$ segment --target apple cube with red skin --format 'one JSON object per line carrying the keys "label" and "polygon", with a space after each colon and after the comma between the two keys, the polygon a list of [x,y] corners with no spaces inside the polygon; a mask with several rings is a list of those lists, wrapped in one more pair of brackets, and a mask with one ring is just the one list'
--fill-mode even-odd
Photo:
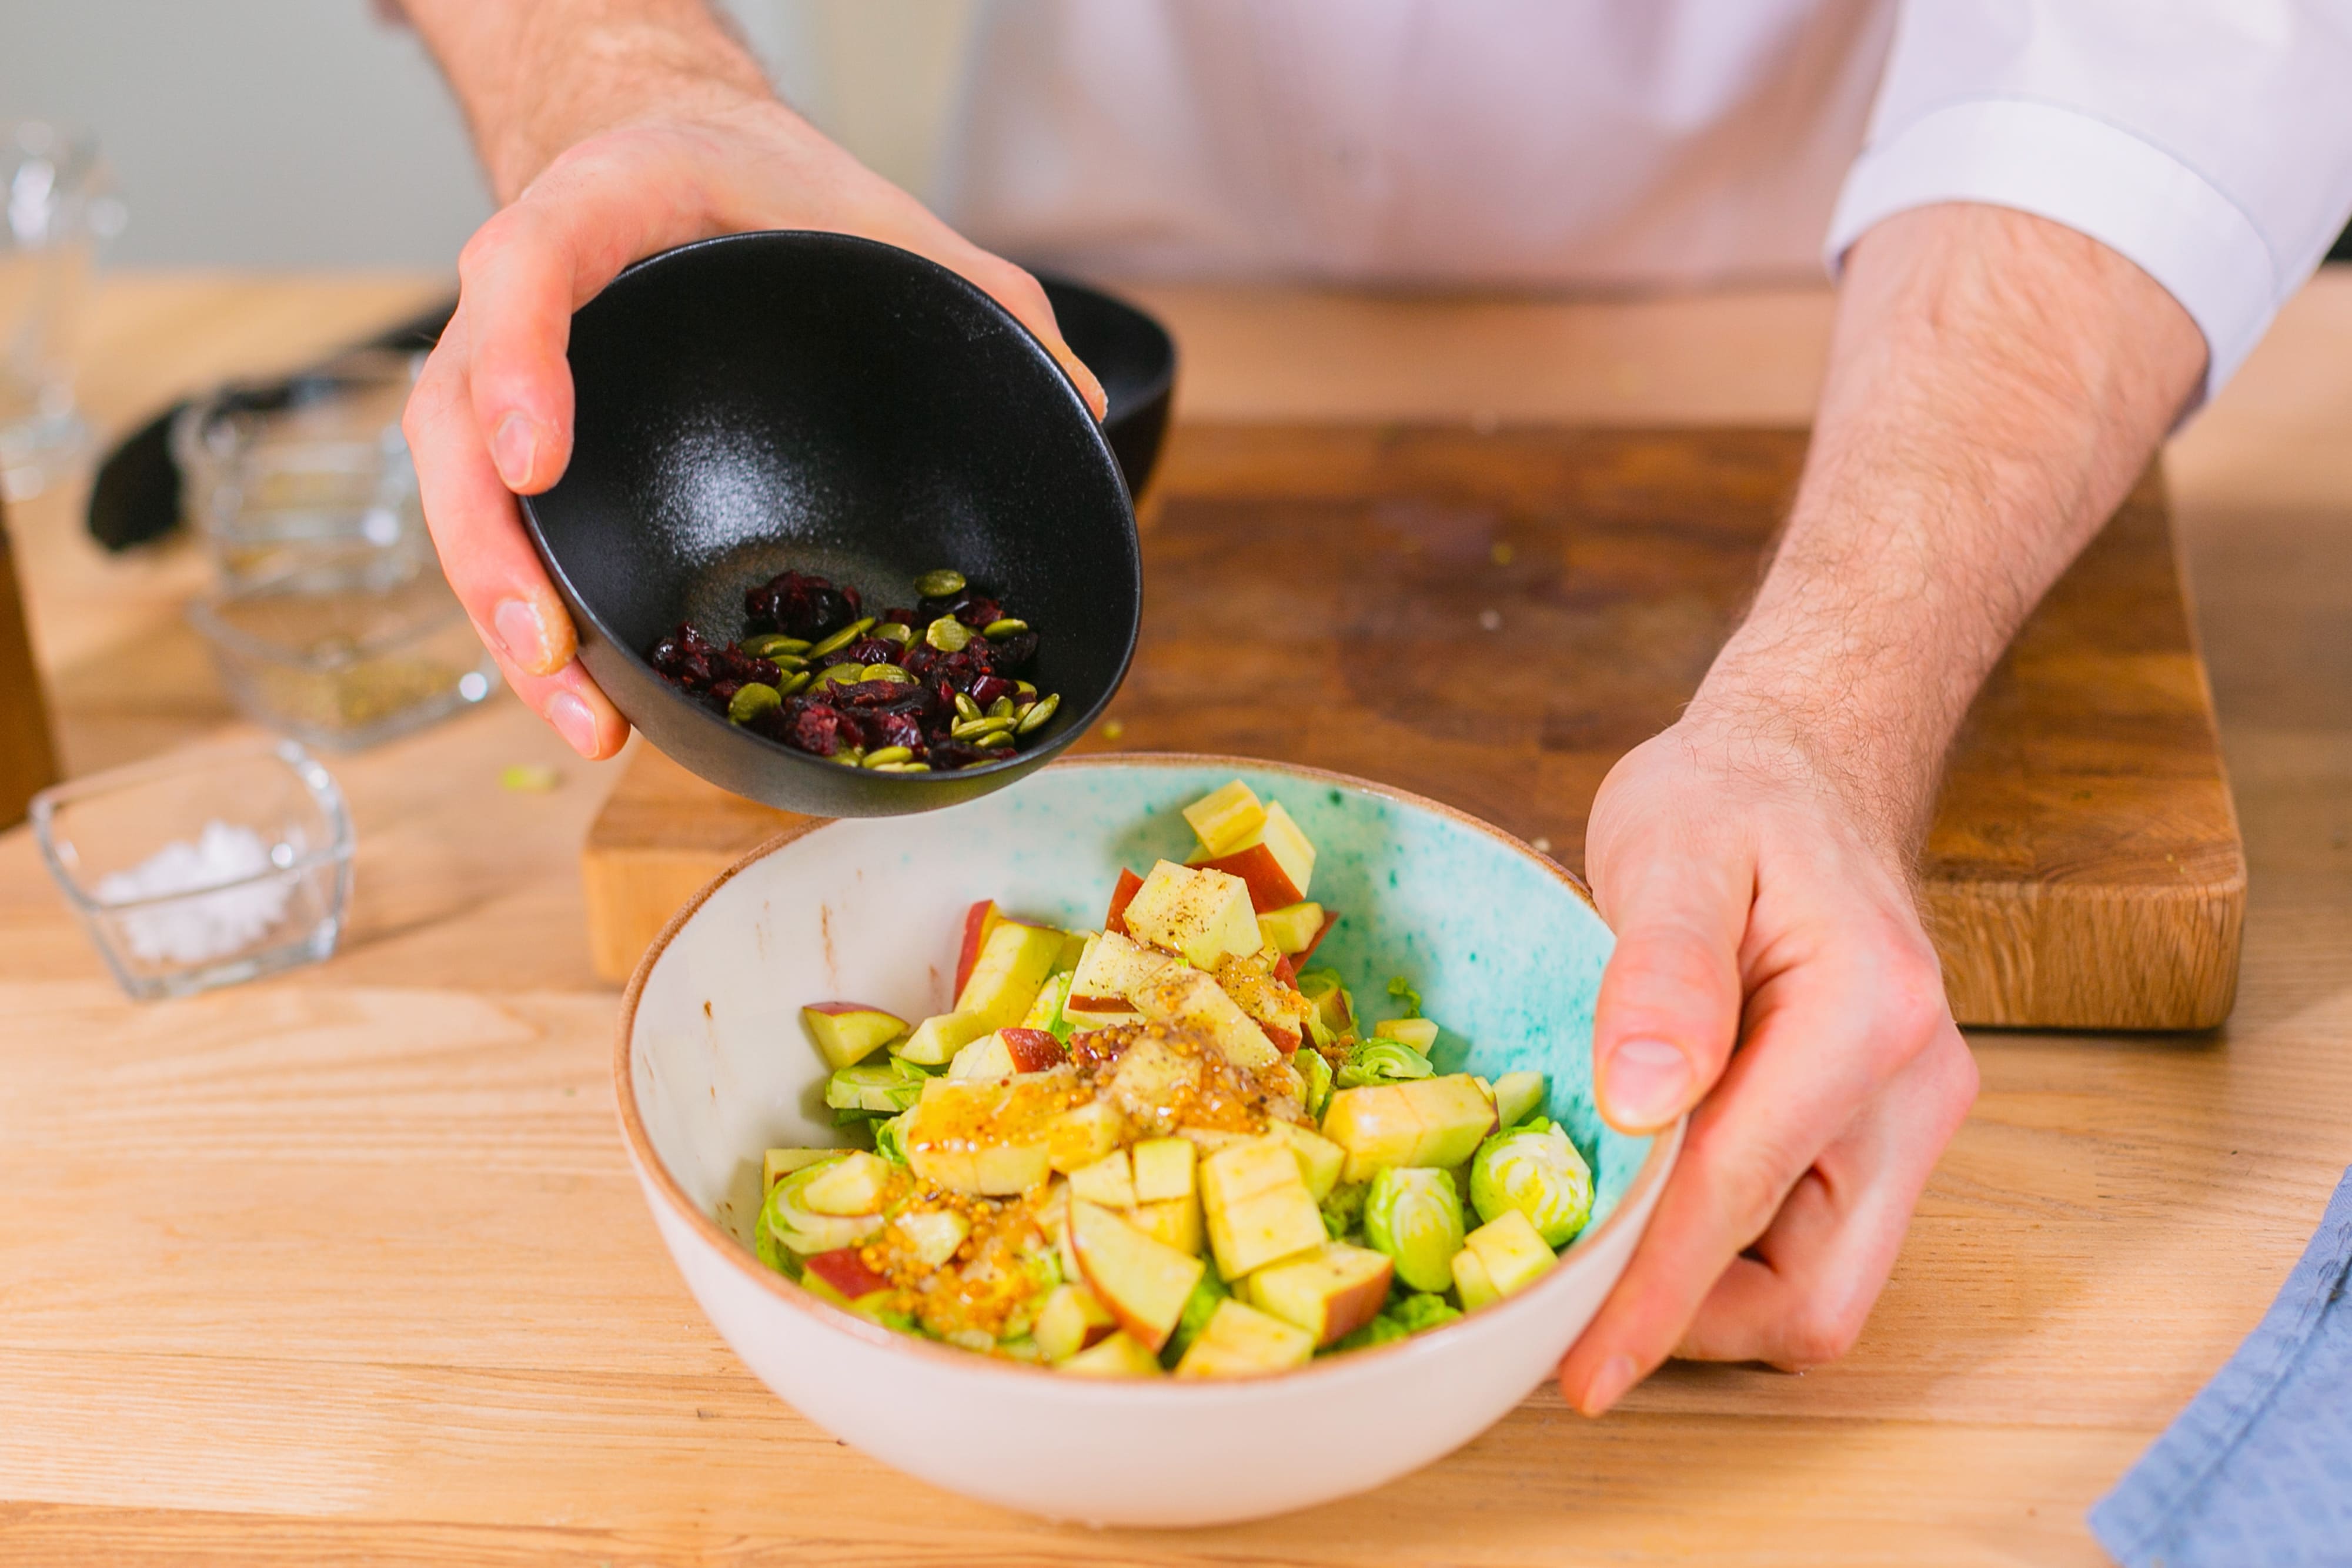
{"label": "apple cube with red skin", "polygon": [[918,1025],[907,1040],[893,1048],[893,1054],[917,1065],[934,1067],[948,1065],[961,1050],[991,1032],[986,1018],[974,1012],[950,1012],[929,1017]]}
{"label": "apple cube with red skin", "polygon": [[1283,1372],[1305,1364],[1311,1357],[1317,1342],[1309,1332],[1236,1300],[1228,1299],[1220,1303],[1177,1365],[1174,1375],[1184,1378],[1242,1376]]}
{"label": "apple cube with red skin", "polygon": [[959,1082],[981,1082],[1008,1079],[1016,1073],[1010,1048],[1003,1038],[1003,1031],[992,1031],[961,1049],[948,1066],[947,1079]]}
{"label": "apple cube with red skin", "polygon": [[1182,814],[1192,828],[1202,852],[1211,856],[1225,853],[1239,848],[1262,829],[1267,815],[1265,806],[1244,782],[1236,779],[1183,808]]}
{"label": "apple cube with red skin", "polygon": [[1199,1180],[1209,1239],[1221,1275],[1229,1281],[1252,1273],[1264,1266],[1316,1248],[1328,1239],[1320,1212],[1286,1139],[1271,1134],[1220,1149],[1201,1163]]}
{"label": "apple cube with red skin", "polygon": [[1055,928],[1002,918],[990,929],[968,978],[959,990],[953,1011],[979,1012],[992,1030],[1020,1025],[1061,954],[1066,934]]}
{"label": "apple cube with red skin", "polygon": [[1132,991],[1174,962],[1166,955],[1145,947],[1115,931],[1105,931],[1089,943],[1074,973],[1064,1011],[1076,1027],[1100,1028],[1140,1019],[1130,998]]}
{"label": "apple cube with red skin", "polygon": [[1174,1328],[1205,1266],[1201,1259],[1187,1255],[1148,1236],[1107,1209],[1074,1197],[1069,1204],[1069,1231],[1076,1257],[1086,1281],[1128,1334],[1156,1355]]}
{"label": "apple cube with red skin", "polygon": [[835,1301],[836,1304],[846,1305],[876,1292],[890,1289],[888,1280],[866,1265],[857,1248],[851,1247],[814,1254],[803,1260],[803,1282],[816,1293]]}
{"label": "apple cube with red skin", "polygon": [[955,977],[955,990],[960,995],[967,985],[987,938],[994,927],[1003,917],[993,900],[984,899],[972,904],[967,911],[962,926]]}
{"label": "apple cube with red skin", "polygon": [[1402,1083],[1370,1085],[1334,1092],[1324,1116],[1321,1133],[1349,1153],[1341,1179],[1350,1182],[1368,1180],[1382,1166],[1451,1168],[1471,1158],[1496,1124],[1495,1103],[1471,1074],[1451,1074]]}
{"label": "apple cube with red skin", "polygon": [[1213,969],[1223,958],[1255,954],[1261,946],[1248,886],[1238,878],[1218,871],[1187,867],[1165,860],[1156,863],[1122,913],[1125,925],[1133,940],[1179,955],[1199,969]]}
{"label": "apple cube with red skin", "polygon": [[1270,913],[1307,899],[1316,856],[1314,847],[1278,801],[1267,805],[1265,822],[1240,845],[1220,855],[1197,854],[1192,864],[1240,877],[1248,886],[1254,908],[1260,914]]}
{"label": "apple cube with red skin", "polygon": [[1386,1301],[1393,1267],[1391,1259],[1379,1251],[1334,1241],[1301,1257],[1263,1269],[1251,1277],[1250,1296],[1258,1308],[1309,1332],[1318,1345],[1329,1345],[1370,1320]]}
{"label": "apple cube with red skin", "polygon": [[908,1025],[901,1019],[880,1009],[855,1002],[830,1001],[811,1004],[801,1009],[803,1020],[827,1062],[835,1069],[851,1066],[907,1032]]}
{"label": "apple cube with red skin", "polygon": [[1047,1071],[1065,1062],[1067,1057],[1061,1043],[1049,1030],[1025,1028],[1006,1028],[997,1031],[1008,1051],[1015,1071],[1024,1073]]}
{"label": "apple cube with red skin", "polygon": [[1327,910],[1320,926],[1301,952],[1288,956],[1293,967],[1308,963],[1324,940],[1339,921],[1341,915],[1336,911]]}
{"label": "apple cube with red skin", "polygon": [[1284,955],[1297,955],[1309,950],[1325,927],[1325,913],[1320,905],[1311,901],[1303,901],[1255,916],[1263,946]]}
{"label": "apple cube with red skin", "polygon": [[1032,1334],[1046,1361],[1060,1363],[1111,1335],[1117,1329],[1116,1322],[1087,1285],[1071,1282],[1054,1287],[1037,1312]]}
{"label": "apple cube with red skin", "polygon": [[[951,1191],[982,1196],[1011,1196],[1024,1192],[1049,1177],[1053,1113],[1066,1100],[1069,1082],[1064,1073],[996,1081],[929,1080],[907,1123],[902,1139],[912,1172],[920,1179]],[[982,1141],[990,1129],[1013,1129],[1013,1135]]]}
{"label": "apple cube with red skin", "polygon": [[1143,878],[1129,869],[1122,867],[1113,892],[1105,923],[1105,929],[1125,936],[1129,934],[1124,918],[1127,908],[1143,883]]}
{"label": "apple cube with red skin", "polygon": [[1055,1364],[1058,1371],[1077,1375],[1110,1377],[1157,1377],[1165,1375],[1155,1353],[1125,1332],[1118,1332]]}

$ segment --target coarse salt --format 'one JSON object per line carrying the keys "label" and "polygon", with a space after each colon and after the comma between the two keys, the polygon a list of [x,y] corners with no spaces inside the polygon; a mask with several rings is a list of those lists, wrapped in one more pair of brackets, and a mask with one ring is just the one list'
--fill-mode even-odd
{"label": "coarse salt", "polygon": [[215,820],[206,823],[194,843],[176,840],[134,867],[100,878],[94,891],[101,903],[113,904],[179,894],[202,894],[122,911],[118,919],[134,956],[149,963],[198,964],[236,952],[263,936],[282,918],[292,890],[283,878],[250,881],[274,867],[268,845],[255,831]]}

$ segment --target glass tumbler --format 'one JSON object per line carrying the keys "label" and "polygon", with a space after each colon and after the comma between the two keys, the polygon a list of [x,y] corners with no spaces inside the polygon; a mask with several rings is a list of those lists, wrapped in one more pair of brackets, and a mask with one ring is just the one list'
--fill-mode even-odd
{"label": "glass tumbler", "polygon": [[424,356],[387,350],[362,350],[285,382],[248,387],[229,386],[182,411],[172,426],[172,449],[182,476],[185,518],[207,542],[223,581],[234,587],[364,549],[405,558],[431,559],[414,468],[400,426],[402,413]]}
{"label": "glass tumbler", "polygon": [[291,741],[248,741],[213,746],[67,782],[35,796],[31,812],[37,841],[48,869],[124,990],[136,1000],[184,996],[320,960],[332,953],[343,926],[352,882],[352,829],[340,789],[326,769]]}
{"label": "glass tumbler", "polygon": [[35,120],[0,126],[0,494],[17,500],[37,493],[81,456],[89,434],[74,403],[73,364],[80,319],[99,244],[120,231],[124,217],[121,203],[110,193],[95,141]]}

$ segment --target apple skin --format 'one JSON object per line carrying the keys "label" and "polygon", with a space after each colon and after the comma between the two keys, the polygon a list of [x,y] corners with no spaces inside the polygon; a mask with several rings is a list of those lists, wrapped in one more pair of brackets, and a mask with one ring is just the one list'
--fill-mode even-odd
{"label": "apple skin", "polygon": [[1070,1204],[1069,1232],[1083,1278],[1126,1333],[1155,1355],[1170,1336],[1206,1265],[1198,1258],[1188,1256],[1139,1231],[1107,1209],[1073,1198]]}
{"label": "apple skin", "polygon": [[1200,869],[1218,871],[1241,878],[1247,884],[1254,908],[1260,912],[1270,912],[1305,900],[1306,891],[1296,884],[1274,854],[1264,843],[1255,844],[1225,856],[1200,862]]}
{"label": "apple skin", "polygon": [[893,1040],[905,1036],[908,1027],[904,1020],[880,1009],[866,1004],[845,1001],[824,1001],[804,1005],[801,1010],[804,1025],[829,1064],[836,1069],[853,1065]]}
{"label": "apple skin", "polygon": [[1297,964],[1304,964],[1310,961],[1315,952],[1340,919],[1339,912],[1327,909],[1321,927],[1302,951],[1293,956]]}
{"label": "apple skin", "polygon": [[803,1261],[804,1271],[821,1281],[845,1301],[854,1301],[864,1296],[890,1288],[888,1280],[868,1267],[863,1260],[857,1248],[844,1248],[812,1255]]}
{"label": "apple skin", "polygon": [[1016,1071],[1024,1073],[1045,1071],[1063,1064],[1067,1059],[1060,1041],[1047,1030],[1015,1027],[997,1031],[1008,1050]]}
{"label": "apple skin", "polygon": [[1142,885],[1143,878],[1128,868],[1121,868],[1105,922],[1105,928],[1125,936],[1129,935],[1125,919],[1126,909]]}
{"label": "apple skin", "polygon": [[955,976],[955,994],[961,995],[990,931],[1003,917],[992,899],[983,899],[971,905],[966,914]]}

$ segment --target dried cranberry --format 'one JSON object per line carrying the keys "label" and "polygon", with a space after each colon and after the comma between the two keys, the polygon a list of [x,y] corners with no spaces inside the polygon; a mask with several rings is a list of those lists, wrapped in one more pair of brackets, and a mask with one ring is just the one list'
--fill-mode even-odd
{"label": "dried cranberry", "polygon": [[840,748],[847,716],[837,709],[826,705],[814,704],[803,707],[793,715],[789,727],[788,743],[801,749],[821,757],[831,757]]}
{"label": "dried cranberry", "polygon": [[708,695],[712,700],[715,706],[723,706],[730,703],[733,697],[745,683],[730,680],[720,680],[713,683],[709,688]]}
{"label": "dried cranberry", "polygon": [[1013,696],[1017,689],[1011,681],[992,674],[983,676],[973,683],[969,691],[971,699],[984,709],[1001,698]]}
{"label": "dried cranberry", "polygon": [[1039,634],[1034,630],[1023,630],[993,643],[993,667],[996,672],[1009,673],[1023,670],[1034,657],[1039,645]]}
{"label": "dried cranberry", "polygon": [[903,608],[893,608],[884,612],[879,619],[882,622],[913,627],[919,624],[915,612]]}
{"label": "dried cranberry", "polygon": [[903,746],[911,749],[924,747],[925,739],[920,726],[913,716],[906,713],[884,711],[865,716],[862,724],[870,750],[885,746]]}
{"label": "dried cranberry", "polygon": [[779,630],[792,636],[814,640],[827,635],[858,618],[859,597],[854,588],[838,588],[824,578],[787,570],[745,595],[746,616],[752,630]]}
{"label": "dried cranberry", "polygon": [[1001,605],[996,601],[987,598],[971,598],[954,612],[956,619],[966,625],[976,629],[983,627],[1003,617]]}
{"label": "dried cranberry", "polygon": [[954,768],[989,758],[992,753],[964,742],[950,739],[932,743],[929,748],[929,758],[934,769],[942,770]]}
{"label": "dried cranberry", "polygon": [[824,665],[850,663],[870,665],[895,663],[899,651],[896,645],[886,640],[870,637],[863,637],[826,656],[824,661]]}

